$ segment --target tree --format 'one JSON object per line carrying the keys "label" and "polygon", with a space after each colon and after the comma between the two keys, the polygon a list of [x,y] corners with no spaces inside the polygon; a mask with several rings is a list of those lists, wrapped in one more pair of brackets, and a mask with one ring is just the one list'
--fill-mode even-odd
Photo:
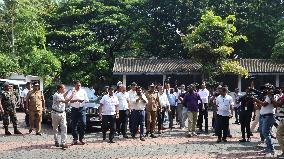
{"label": "tree", "polygon": [[7,78],[10,74],[14,72],[20,68],[17,62],[18,61],[11,58],[7,55],[3,53],[0,53],[0,78]]}
{"label": "tree", "polygon": [[275,59],[280,60],[284,60],[284,30],[283,30],[279,32],[277,36],[277,38],[275,42],[275,44],[272,50],[272,58]]}
{"label": "tree", "polygon": [[114,60],[116,54],[121,54],[118,52],[124,52],[121,48],[125,47],[126,42],[132,34],[132,19],[130,18],[129,7],[131,7],[132,2],[116,1],[104,1],[90,0],[88,1],[72,0],[66,2],[62,2],[55,5],[53,10],[47,18],[48,24],[49,22],[47,37],[47,42],[51,50],[56,53],[58,58],[62,61],[62,70],[61,79],[66,83],[71,83],[72,80],[79,79],[85,84],[92,84],[99,81],[104,76],[111,76],[111,73]]}
{"label": "tree", "polygon": [[188,49],[190,56],[202,64],[202,72],[204,73],[205,77],[211,80],[219,74],[228,72],[240,74],[244,76],[248,76],[248,72],[243,68],[235,61],[228,61],[228,57],[232,54],[234,50],[232,46],[235,43],[241,40],[247,41],[246,37],[242,35],[236,35],[237,30],[234,24],[236,20],[235,15],[230,15],[223,19],[219,16],[214,15],[214,11],[208,11],[203,15],[202,15],[200,23],[194,28],[190,28],[190,33],[182,37],[185,47]]}

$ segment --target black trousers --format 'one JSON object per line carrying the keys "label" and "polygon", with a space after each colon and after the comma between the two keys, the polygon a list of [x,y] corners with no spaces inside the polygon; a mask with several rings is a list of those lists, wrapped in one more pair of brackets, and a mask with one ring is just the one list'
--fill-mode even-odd
{"label": "black trousers", "polygon": [[129,110],[119,110],[119,116],[118,121],[116,127],[117,125],[117,132],[123,134],[121,135],[126,135],[127,130],[127,126],[129,117]]}
{"label": "black trousers", "polygon": [[110,129],[109,138],[110,141],[112,141],[114,137],[114,135],[116,128],[116,116],[114,115],[103,115],[102,118],[102,126],[103,138],[106,138],[106,133],[108,130],[109,129]]}
{"label": "black trousers", "polygon": [[162,110],[162,112],[158,111],[158,118],[157,116],[158,120],[158,130],[159,132],[162,128],[165,115],[166,108],[163,107]]}
{"label": "black trousers", "polygon": [[251,131],[250,128],[250,124],[252,116],[252,112],[248,111],[240,111],[239,119],[241,126],[242,138],[245,139],[245,133],[247,133],[247,138],[250,138]]}
{"label": "black trousers", "polygon": [[173,126],[173,121],[176,116],[176,112],[177,108],[176,106],[171,106],[170,109],[171,107],[171,112],[169,112],[169,128],[172,128]]}
{"label": "black trousers", "polygon": [[[217,120],[216,131],[218,138],[219,139],[224,138],[222,139],[226,139],[228,134],[229,124],[229,117],[227,116],[222,116],[217,114]],[[222,135],[223,133],[223,137]]]}
{"label": "black trousers", "polygon": [[202,108],[202,105],[199,106],[199,113],[197,123],[199,130],[202,130],[203,124],[203,119],[204,117],[205,125],[205,131],[208,132],[208,103],[204,103],[204,110],[200,109]]}

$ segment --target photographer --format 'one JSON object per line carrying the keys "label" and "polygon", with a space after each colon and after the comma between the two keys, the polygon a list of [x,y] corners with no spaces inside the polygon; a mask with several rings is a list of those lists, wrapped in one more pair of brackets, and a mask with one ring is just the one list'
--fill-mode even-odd
{"label": "photographer", "polygon": [[277,104],[273,96],[273,86],[269,84],[266,84],[265,87],[266,87],[265,91],[267,94],[264,99],[265,99],[264,102],[261,101],[257,99],[254,100],[256,101],[262,105],[261,109],[260,110],[260,133],[265,139],[267,147],[263,152],[267,153],[267,155],[274,155],[275,152],[274,145],[271,138],[271,131],[272,127],[275,122],[275,108],[277,105]]}
{"label": "photographer", "polygon": [[281,88],[280,94],[279,98],[277,102],[279,109],[279,114],[278,118],[280,119],[279,126],[277,128],[277,139],[281,149],[282,153],[279,157],[279,158],[284,157],[284,137],[283,139],[284,135],[284,93],[283,95],[284,87],[284,83],[282,83]]}
{"label": "photographer", "polygon": [[[250,124],[252,116],[252,112],[254,111],[254,97],[252,95],[251,89],[249,88],[246,89],[246,94],[240,98],[237,102],[239,104],[240,102],[240,123],[241,125],[242,139],[238,141],[242,142],[250,142],[250,134],[251,136]],[[245,137],[245,136],[245,132],[247,132],[247,141]]]}

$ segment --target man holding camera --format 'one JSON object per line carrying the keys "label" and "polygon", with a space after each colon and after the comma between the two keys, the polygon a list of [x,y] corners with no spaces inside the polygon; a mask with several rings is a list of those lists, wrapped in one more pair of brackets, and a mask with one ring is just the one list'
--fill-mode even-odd
{"label": "man holding camera", "polygon": [[265,140],[267,147],[263,152],[267,154],[268,156],[273,155],[274,155],[275,151],[274,145],[272,141],[271,135],[271,131],[272,127],[275,122],[275,108],[277,105],[277,103],[274,98],[273,93],[273,86],[269,84],[267,84],[265,85],[266,89],[266,94],[264,102],[261,101],[256,99],[255,100],[262,105],[261,109],[260,110],[260,129],[261,129],[260,133],[265,139]]}

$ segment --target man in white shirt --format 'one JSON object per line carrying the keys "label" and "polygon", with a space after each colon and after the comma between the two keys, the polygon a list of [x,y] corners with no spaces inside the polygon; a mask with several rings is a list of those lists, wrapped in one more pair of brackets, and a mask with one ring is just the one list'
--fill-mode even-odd
{"label": "man in white shirt", "polygon": [[178,119],[180,126],[180,127],[182,130],[185,126],[185,120],[186,120],[188,116],[186,115],[188,115],[187,112],[187,107],[184,105],[183,100],[184,97],[186,93],[187,93],[185,89],[185,85],[183,84],[182,83],[181,88],[178,92],[177,94],[178,100],[177,113]]}
{"label": "man in white shirt", "polygon": [[199,111],[198,120],[197,125],[199,126],[199,130],[200,132],[204,131],[202,129],[203,122],[203,118],[204,116],[205,124],[205,133],[208,133],[208,106],[209,94],[210,96],[209,92],[206,87],[205,83],[204,82],[201,86],[201,88],[198,92],[199,95],[202,101],[202,104],[200,104]]}
{"label": "man in white shirt", "polygon": [[[21,98],[21,104],[23,108],[23,109],[27,107],[26,102],[26,98],[29,91],[32,90],[32,86],[30,82],[27,82],[25,86],[27,87],[22,91],[20,96]],[[26,113],[25,120],[26,126],[29,127],[29,116],[28,112],[24,112]]]}
{"label": "man in white shirt", "polygon": [[236,101],[241,97],[241,95],[238,88],[236,88],[234,92],[231,94],[233,95],[231,95],[234,101],[234,106],[233,106],[235,114],[235,120],[236,118],[235,123],[236,124],[240,124],[239,120],[240,112],[240,103]]}
{"label": "man in white shirt", "polygon": [[[67,135],[67,125],[65,109],[65,103],[67,103],[71,100],[65,98],[67,94],[67,92],[65,92],[65,86],[62,84],[61,84],[57,86],[57,91],[53,96],[52,115],[51,113],[52,119],[52,124],[54,136],[55,144],[56,147],[62,147],[62,149],[64,149],[68,148],[68,147],[66,143]],[[59,144],[58,131],[58,127],[60,127],[61,133],[61,144]],[[74,94],[69,97],[72,98]]]}
{"label": "man in white shirt", "polygon": [[137,87],[136,92],[137,92],[135,97],[130,99],[132,104],[131,105],[131,124],[130,129],[132,138],[135,138],[136,132],[137,134],[138,126],[140,126],[140,139],[141,141],[145,141],[144,136],[145,117],[145,111],[146,105],[148,102],[148,101],[145,95],[143,94],[142,89],[141,87]]}
{"label": "man in white shirt", "polygon": [[100,101],[99,113],[100,117],[102,120],[102,124],[103,140],[107,139],[106,138],[106,133],[108,129],[108,126],[110,126],[109,141],[109,143],[115,143],[113,140],[115,131],[116,129],[116,120],[119,116],[119,102],[118,98],[114,95],[114,88],[110,87],[109,87],[107,95],[104,95]]}
{"label": "man in white shirt", "polygon": [[126,135],[127,130],[127,126],[129,114],[129,103],[130,97],[129,99],[129,94],[130,93],[126,92],[126,87],[127,86],[123,85],[121,87],[121,92],[118,92],[116,95],[119,101],[119,117],[117,126],[117,130],[120,135],[121,132],[124,138],[128,138],[127,133]]}
{"label": "man in white shirt", "polygon": [[[133,104],[136,104],[132,102],[135,101],[136,95],[137,95],[136,91],[137,85],[135,82],[132,82],[131,84],[131,88],[128,92],[130,101],[129,105],[130,103],[129,111],[131,112],[132,110],[131,109],[133,108],[131,108]],[[132,116],[131,118],[132,112],[131,114],[130,112],[129,119],[130,119],[129,122],[129,127],[131,127],[132,123]]]}
{"label": "man in white shirt", "polygon": [[[233,103],[234,105],[233,98],[229,95],[226,93],[228,92],[227,88],[223,87],[222,88],[221,95],[220,95],[216,98],[217,112],[217,120],[216,131],[218,138],[217,143],[221,142],[221,138],[224,142],[227,142],[227,138],[229,126],[229,120],[232,116],[233,112]],[[222,133],[223,131],[223,135],[222,137]]]}
{"label": "man in white shirt", "polygon": [[161,134],[161,130],[164,130],[165,129],[163,125],[164,117],[165,119],[165,114],[166,110],[170,111],[170,106],[167,95],[166,96],[166,92],[165,94],[162,86],[159,86],[159,91],[158,95],[159,99],[159,103],[161,107],[159,111],[158,112],[158,134]]}
{"label": "man in white shirt", "polygon": [[[85,143],[84,134],[85,136],[86,120],[86,113],[85,102],[89,102],[89,100],[87,94],[85,90],[81,88],[81,83],[80,81],[76,81],[75,84],[75,86],[72,91],[69,91],[67,95],[67,98],[70,98],[71,114],[72,126],[72,132],[73,140],[72,145],[77,145],[78,143],[78,132],[79,134],[79,140],[82,145],[86,144]],[[77,128],[79,125],[79,129],[77,133]],[[71,99],[70,97],[72,96],[73,93],[73,97]],[[77,124],[80,123],[80,125]]]}
{"label": "man in white shirt", "polygon": [[265,98],[264,102],[257,100],[256,101],[262,105],[261,109],[260,110],[260,133],[264,138],[267,146],[265,150],[263,151],[269,155],[274,155],[275,151],[274,145],[271,137],[271,133],[272,127],[275,122],[275,108],[277,105],[277,103],[274,98],[272,92],[273,92],[272,85],[268,84],[266,84],[266,90],[267,94],[265,97]]}

